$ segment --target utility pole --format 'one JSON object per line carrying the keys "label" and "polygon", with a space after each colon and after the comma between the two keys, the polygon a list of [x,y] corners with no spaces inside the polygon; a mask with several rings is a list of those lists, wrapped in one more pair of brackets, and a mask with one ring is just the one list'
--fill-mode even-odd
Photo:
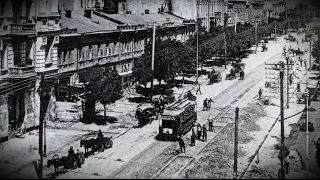
{"label": "utility pole", "polygon": [[289,70],[291,66],[289,66],[289,57],[286,57],[286,62],[287,74],[286,78],[287,76],[286,80],[287,78],[287,102],[286,105],[288,109],[289,107]]}
{"label": "utility pole", "polygon": [[197,35],[196,40],[196,84],[198,84],[198,53],[199,49],[198,44],[198,38],[199,30],[198,23],[198,19],[197,17],[196,26],[196,37]]}
{"label": "utility pole", "polygon": [[151,70],[152,76],[151,87],[151,91],[150,102],[152,102],[153,94],[154,85],[153,87],[154,75],[154,60],[155,56],[154,58],[155,54],[155,36],[156,30],[155,21],[153,24],[153,37],[152,41],[153,39],[152,44],[152,59]]}
{"label": "utility pole", "polygon": [[[308,120],[308,107],[309,103],[308,100],[309,102],[308,95],[309,97],[308,86],[308,70],[306,73],[306,92],[305,101],[306,117],[306,179],[308,179],[309,163],[309,146],[308,148],[309,142],[308,137],[309,137]],[[310,53],[311,55],[311,52]]]}
{"label": "utility pole", "polygon": [[239,109],[237,106],[235,112],[236,113],[235,118],[235,136],[234,151],[234,174],[233,178],[236,179],[237,179],[237,165],[238,149],[238,123],[239,113]]}
{"label": "utility pole", "polygon": [[40,111],[39,128],[39,153],[40,157],[39,170],[38,174],[39,178],[43,179],[43,122],[45,114],[44,111],[43,101],[44,89],[44,74],[41,74],[41,77],[39,91],[38,90],[40,97]]}
{"label": "utility pole", "polygon": [[284,105],[283,99],[284,101],[283,93],[283,89],[284,71],[284,64],[281,64],[280,77],[280,103],[281,125],[281,143],[280,152],[281,160],[280,158],[281,163],[281,167],[280,174],[281,179],[285,179],[284,162],[285,157],[284,154],[284,135],[284,112],[283,103]]}
{"label": "utility pole", "polygon": [[276,37],[277,39],[276,32],[277,32],[276,27],[276,23],[277,23],[275,18],[275,44],[276,42]]}
{"label": "utility pole", "polygon": [[[40,157],[39,170],[38,174],[39,178],[43,178],[43,154],[44,156],[43,150],[43,146],[44,124],[44,120],[49,101],[50,101],[50,97],[49,93],[46,92],[44,85],[44,75],[42,72],[41,77],[40,86],[38,90],[38,91],[40,98],[40,108],[39,127],[39,153]],[[46,151],[46,147],[45,145],[45,149]]]}
{"label": "utility pole", "polygon": [[235,24],[235,34],[237,31],[237,15],[238,13],[236,9],[236,11]]}
{"label": "utility pole", "polygon": [[224,36],[224,62],[225,68],[226,70],[226,65],[227,61],[226,57],[227,53],[227,49],[226,36],[226,31],[225,29]]}
{"label": "utility pole", "polygon": [[256,20],[255,23],[255,32],[256,40],[256,44],[255,53],[257,53],[258,41],[258,25]]}

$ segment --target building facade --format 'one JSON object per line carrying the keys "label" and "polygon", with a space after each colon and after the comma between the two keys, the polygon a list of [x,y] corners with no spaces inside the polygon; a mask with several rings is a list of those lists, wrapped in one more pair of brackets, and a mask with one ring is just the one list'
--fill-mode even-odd
{"label": "building facade", "polygon": [[7,136],[12,131],[22,128],[30,128],[39,124],[39,120],[40,100],[37,92],[40,80],[38,74],[45,73],[53,73],[58,71],[57,60],[57,43],[59,42],[60,22],[60,16],[58,12],[58,0],[47,1],[43,0],[1,0],[0,13],[0,27],[1,31],[0,38],[1,45],[0,52],[1,71],[0,80],[2,86],[0,92],[0,109],[1,113],[0,120],[0,136]]}

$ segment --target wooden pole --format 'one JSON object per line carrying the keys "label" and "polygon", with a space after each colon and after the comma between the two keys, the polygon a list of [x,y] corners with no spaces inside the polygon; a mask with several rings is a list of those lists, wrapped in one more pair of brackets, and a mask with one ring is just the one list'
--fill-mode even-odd
{"label": "wooden pole", "polygon": [[43,104],[44,98],[44,89],[43,91],[44,85],[44,74],[41,74],[41,78],[39,90],[40,100],[40,108],[39,131],[39,150],[40,160],[39,169],[39,173],[38,175],[41,180],[43,177],[43,122],[45,114],[44,111],[44,102]]}
{"label": "wooden pole", "polygon": [[238,174],[237,173],[237,165],[238,149],[238,123],[239,113],[239,109],[237,106],[236,109],[235,114],[236,112],[235,119],[235,135],[234,150],[234,177],[232,178],[237,179]]}
{"label": "wooden pole", "polygon": [[225,29],[224,36],[224,60],[225,70],[226,68],[227,61],[226,57],[227,53],[227,49],[226,36],[226,31]]}
{"label": "wooden pole", "polygon": [[154,76],[154,67],[155,51],[155,36],[156,30],[155,21],[153,24],[153,37],[152,41],[153,39],[152,44],[152,58],[151,71],[152,75],[151,86],[151,91],[150,102],[152,102],[153,94],[154,84],[153,86]]}
{"label": "wooden pole", "polygon": [[281,160],[280,158],[281,164],[281,168],[280,175],[281,179],[285,179],[284,162],[285,157],[284,156],[284,123],[284,110],[283,106],[284,104],[283,99],[284,101],[283,93],[283,89],[284,71],[284,66],[282,63],[281,67],[280,76],[280,104],[281,124],[281,145],[280,150]]}

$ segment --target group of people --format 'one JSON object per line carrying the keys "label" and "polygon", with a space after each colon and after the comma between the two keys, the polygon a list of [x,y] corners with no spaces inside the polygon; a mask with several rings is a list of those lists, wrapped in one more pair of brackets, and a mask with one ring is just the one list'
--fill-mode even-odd
{"label": "group of people", "polygon": [[205,124],[204,123],[202,127],[198,122],[198,125],[196,126],[197,132],[196,134],[194,128],[192,129],[191,142],[191,146],[195,146],[195,142],[196,140],[207,141],[207,129]]}
{"label": "group of people", "polygon": [[210,110],[211,106],[211,103],[214,102],[210,97],[210,99],[206,98],[203,103],[203,111],[208,110]]}

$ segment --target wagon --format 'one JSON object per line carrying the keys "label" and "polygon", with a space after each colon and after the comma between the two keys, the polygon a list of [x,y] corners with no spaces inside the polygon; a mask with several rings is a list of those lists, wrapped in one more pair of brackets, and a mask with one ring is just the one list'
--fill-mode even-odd
{"label": "wagon", "polygon": [[214,83],[219,82],[223,79],[222,78],[220,71],[218,69],[214,69],[208,74],[209,82],[210,84]]}
{"label": "wagon", "polygon": [[138,127],[141,127],[147,124],[152,122],[153,119],[155,119],[156,111],[155,112],[155,107],[149,103],[144,103],[139,105],[136,111],[135,116],[138,121]]}

